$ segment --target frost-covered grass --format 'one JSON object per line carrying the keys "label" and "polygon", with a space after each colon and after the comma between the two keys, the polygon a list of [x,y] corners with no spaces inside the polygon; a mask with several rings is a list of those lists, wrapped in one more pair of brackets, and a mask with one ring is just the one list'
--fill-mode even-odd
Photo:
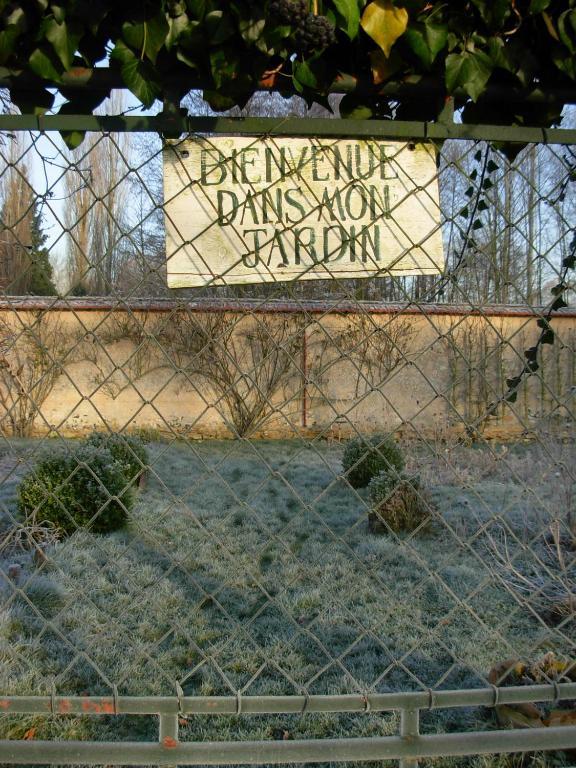
{"label": "frost-covered grass", "polygon": [[[543,624],[505,589],[493,571],[493,562],[482,531],[496,519],[506,526],[512,540],[528,541],[556,512],[547,458],[528,445],[505,449],[422,446],[409,449],[410,468],[421,470],[432,500],[430,525],[414,535],[369,535],[366,490],[354,491],[341,476],[339,443],[241,442],[151,443],[149,476],[124,531],[103,537],[80,531],[50,550],[48,562],[34,569],[27,554],[11,553],[11,562],[20,560],[25,570],[17,592],[5,583],[0,594],[0,688],[18,694],[48,692],[53,682],[59,694],[108,694],[115,683],[121,694],[174,694],[176,680],[188,695],[247,694],[340,693],[482,686],[493,664],[512,656],[534,656],[551,649],[573,653],[570,635]],[[287,729],[292,738],[387,734],[397,729],[396,716],[193,717],[182,728],[183,739],[273,738]],[[1,735],[17,738],[34,726],[36,738],[153,738],[155,724],[144,718],[61,718],[3,717]],[[426,730],[486,727],[486,712],[467,708],[424,715]],[[1,486],[0,504],[8,518],[15,514],[16,460],[31,456],[31,443],[17,445],[16,456],[4,455],[2,466],[12,467]],[[435,765],[464,764],[445,760]],[[493,764],[471,760],[471,766]]]}

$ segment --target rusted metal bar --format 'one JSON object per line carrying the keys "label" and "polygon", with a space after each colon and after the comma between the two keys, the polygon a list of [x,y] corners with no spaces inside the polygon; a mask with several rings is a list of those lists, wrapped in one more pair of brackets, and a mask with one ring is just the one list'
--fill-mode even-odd
{"label": "rusted metal bar", "polygon": [[[242,714],[281,714],[300,713],[305,705],[307,712],[346,712],[387,711],[429,708],[430,690],[365,695],[353,694],[297,696],[242,696]],[[236,696],[209,697],[205,696],[141,696],[120,696],[116,700],[118,714],[157,715],[193,714],[198,715],[229,715],[237,713],[238,701]],[[13,713],[114,715],[114,697],[17,696],[0,697],[0,712]],[[552,702],[576,698],[576,683],[562,683],[525,686],[498,687],[498,704],[516,704],[528,702]],[[433,692],[434,709],[476,706],[494,706],[495,688],[490,687],[481,689],[439,690]]]}

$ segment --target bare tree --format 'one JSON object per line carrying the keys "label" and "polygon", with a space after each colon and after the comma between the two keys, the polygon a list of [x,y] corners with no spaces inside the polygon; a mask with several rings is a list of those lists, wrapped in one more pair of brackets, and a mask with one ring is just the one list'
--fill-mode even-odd
{"label": "bare tree", "polygon": [[356,375],[355,382],[355,398],[371,389],[381,387],[394,370],[400,366],[413,351],[412,347],[415,331],[413,322],[406,316],[396,315],[381,321],[376,320],[369,314],[355,314],[347,316],[345,327],[330,339],[329,346],[335,348],[337,354],[336,363],[346,359],[353,363]]}
{"label": "bare tree", "polygon": [[29,181],[29,168],[22,158],[23,150],[21,142],[15,136],[10,138],[3,150],[4,169],[0,181],[1,226],[0,231],[0,283],[7,292],[14,294],[26,294],[30,265],[29,251],[31,247],[34,212],[34,191]]}
{"label": "bare tree", "polygon": [[272,414],[288,404],[297,395],[288,385],[300,372],[299,366],[305,323],[303,317],[292,315],[245,316],[241,318],[225,313],[198,313],[183,311],[177,314],[164,333],[175,363],[189,382],[195,376],[201,377],[211,388],[216,398],[213,404],[229,421],[236,435],[245,436],[262,427]]}
{"label": "bare tree", "polygon": [[[65,223],[69,233],[67,254],[69,286],[73,293],[108,294],[114,287],[129,249],[126,234],[128,183],[128,139],[125,133],[88,136],[78,149],[72,152],[70,166],[64,180],[67,203],[64,210]],[[122,112],[122,101],[120,97],[113,97],[107,111],[115,113]]]}
{"label": "bare tree", "polygon": [[19,437],[31,435],[34,422],[48,396],[52,391],[66,364],[72,362],[74,351],[71,338],[58,314],[36,311],[11,317],[0,315],[0,430]]}
{"label": "bare tree", "polygon": [[91,363],[94,371],[93,384],[114,399],[149,374],[167,367],[166,355],[160,353],[160,340],[164,332],[164,323],[152,312],[112,312],[99,324],[97,332],[81,331],[78,335],[78,348],[82,360]]}

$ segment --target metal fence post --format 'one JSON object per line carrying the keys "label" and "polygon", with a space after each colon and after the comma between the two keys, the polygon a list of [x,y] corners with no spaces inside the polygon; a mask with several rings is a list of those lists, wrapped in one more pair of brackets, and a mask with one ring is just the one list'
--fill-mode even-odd
{"label": "metal fence post", "polygon": [[[419,709],[401,709],[400,734],[405,741],[409,742],[420,735],[419,726]],[[399,761],[400,768],[418,768],[419,763],[417,759],[405,758]]]}
{"label": "metal fence post", "polygon": [[[179,729],[178,714],[160,714],[159,719],[159,741],[163,747],[167,750],[173,749],[177,747],[179,743]],[[168,768],[177,768],[176,763],[172,766]]]}

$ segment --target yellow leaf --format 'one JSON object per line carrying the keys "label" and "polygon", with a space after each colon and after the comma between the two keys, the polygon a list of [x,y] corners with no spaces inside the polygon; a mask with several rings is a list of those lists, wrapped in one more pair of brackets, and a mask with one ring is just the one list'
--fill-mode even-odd
{"label": "yellow leaf", "polygon": [[374,0],[365,7],[361,20],[361,27],[380,47],[387,58],[390,54],[391,49],[395,42],[406,30],[408,23],[408,11],[404,8],[395,7],[390,0]]}

